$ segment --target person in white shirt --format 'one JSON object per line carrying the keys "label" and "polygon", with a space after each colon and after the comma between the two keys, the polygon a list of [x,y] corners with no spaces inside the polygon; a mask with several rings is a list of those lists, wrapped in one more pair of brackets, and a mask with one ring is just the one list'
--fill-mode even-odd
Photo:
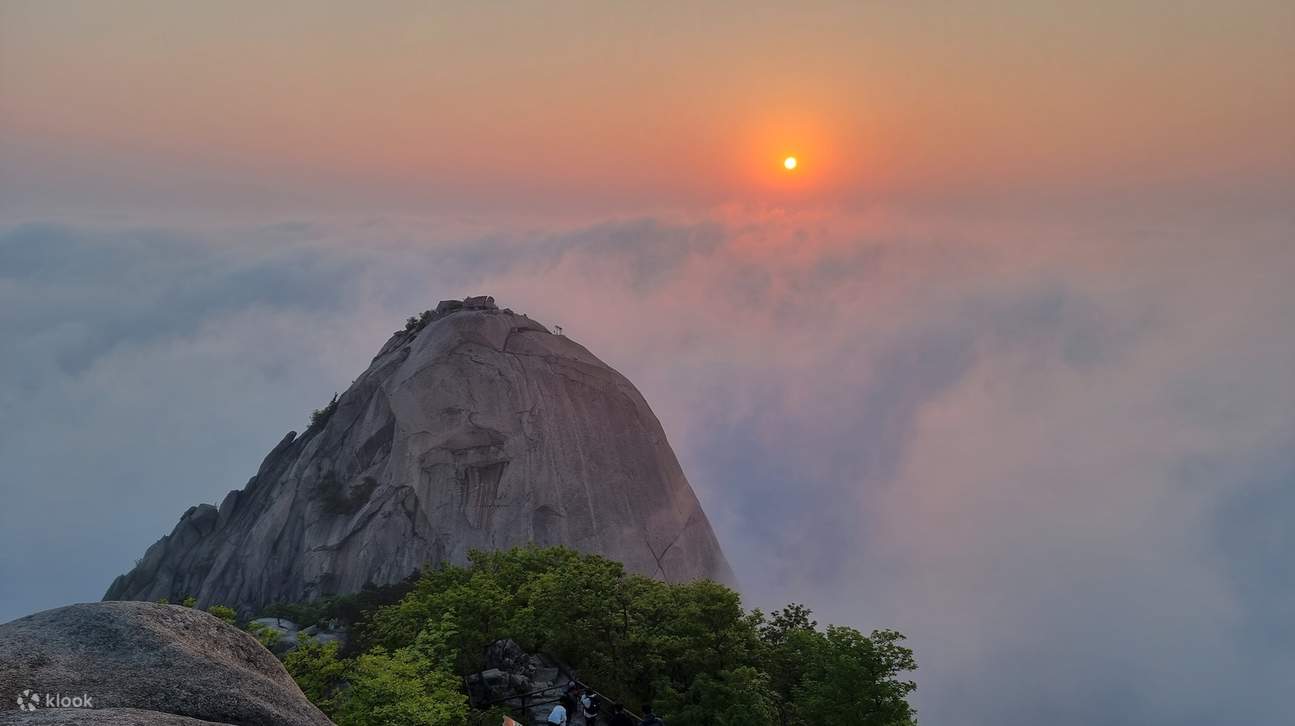
{"label": "person in white shirt", "polygon": [[554,708],[548,717],[547,722],[556,726],[566,726],[568,718],[567,713],[567,709],[563,703],[559,702]]}

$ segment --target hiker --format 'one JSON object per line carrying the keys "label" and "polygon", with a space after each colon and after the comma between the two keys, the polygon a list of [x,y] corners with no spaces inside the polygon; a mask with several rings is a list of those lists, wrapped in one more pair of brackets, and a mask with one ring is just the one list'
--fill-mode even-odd
{"label": "hiker", "polygon": [[581,701],[581,709],[585,722],[586,726],[595,726],[598,718],[600,708],[599,697],[595,694],[586,692]]}
{"label": "hiker", "polygon": [[583,688],[573,682],[568,687],[562,699],[566,704],[569,710],[569,726],[587,726],[581,709]]}
{"label": "hiker", "polygon": [[613,703],[611,709],[611,714],[609,726],[637,726],[635,721],[624,709],[623,705],[619,703]]}
{"label": "hiker", "polygon": [[567,700],[564,696],[553,709],[547,719],[547,723],[556,726],[567,726],[568,719],[567,706],[566,708]]}
{"label": "hiker", "polygon": [[643,708],[644,716],[639,726],[665,726],[665,722],[653,713],[653,708],[651,704],[644,704]]}

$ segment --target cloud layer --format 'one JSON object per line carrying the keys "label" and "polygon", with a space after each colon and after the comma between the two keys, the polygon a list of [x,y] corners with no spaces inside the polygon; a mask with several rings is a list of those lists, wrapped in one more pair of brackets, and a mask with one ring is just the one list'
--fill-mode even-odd
{"label": "cloud layer", "polygon": [[754,606],[804,601],[824,620],[904,630],[918,652],[919,709],[923,723],[1183,724],[1277,720],[1280,686],[1295,676],[1295,655],[1284,633],[1295,604],[1286,521],[1295,509],[1295,383],[1290,215],[1233,219],[1110,215],[1085,227],[963,219],[918,222],[884,215],[733,208],[693,216],[623,219],[579,227],[482,228],[411,218],[241,226],[189,223],[147,229],[122,221],[10,222],[0,233],[0,385],[0,619],[97,596],[190,506],[242,485],[272,444],[355,375],[403,318],[444,298],[483,293],[567,332],[634,380],[659,414]]}

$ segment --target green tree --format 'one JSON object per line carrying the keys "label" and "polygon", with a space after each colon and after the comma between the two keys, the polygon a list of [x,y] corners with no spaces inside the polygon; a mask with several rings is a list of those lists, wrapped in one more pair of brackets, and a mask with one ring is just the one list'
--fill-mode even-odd
{"label": "green tree", "polygon": [[339,696],[335,711],[329,715],[341,726],[464,726],[467,721],[468,709],[466,697],[461,691],[459,678],[450,673],[436,668],[414,648],[406,648],[390,653],[378,646],[373,651],[359,656],[346,674],[350,684]]}
{"label": "green tree", "polygon": [[870,726],[889,726],[908,723],[914,714],[906,698],[916,687],[912,680],[901,680],[901,674],[917,669],[911,650],[899,644],[905,638],[893,630],[877,630],[867,637],[853,628],[829,625],[825,633],[801,631],[793,634],[791,639],[799,642],[800,650],[806,657],[804,676],[794,692],[793,701],[805,722],[826,724],[849,723]]}
{"label": "green tree", "polygon": [[452,671],[457,655],[449,643],[458,636],[453,619],[447,615],[421,630],[411,645],[391,651],[379,645],[353,659],[340,658],[337,642],[321,645],[307,638],[283,658],[285,666],[307,697],[340,726],[465,726],[469,710],[466,697],[462,692],[460,678]]}
{"label": "green tree", "polygon": [[578,671],[581,679],[614,700],[634,704],[654,699],[666,720],[678,726],[830,726],[834,724],[900,726],[912,718],[907,698],[914,685],[900,676],[916,667],[911,654],[894,631],[876,631],[869,637],[849,628],[819,629],[808,609],[795,603],[770,615],[744,611],[738,593],[713,582],[667,583],[625,572],[619,563],[561,547],[471,553],[468,567],[438,566],[392,591],[344,598],[304,609],[312,613],[344,612],[354,625],[348,652],[360,654],[352,659],[339,659],[337,650],[305,645],[285,660],[307,694],[342,726],[379,722],[455,724],[468,713],[456,677],[481,670],[487,645],[509,637],[530,652],[547,652]]}
{"label": "green tree", "polygon": [[783,726],[803,723],[792,700],[793,691],[803,680],[808,659],[804,649],[805,643],[813,640],[811,636],[816,635],[817,623],[811,618],[812,612],[803,605],[793,603],[780,610],[775,611],[767,618],[758,610],[751,615],[760,638],[762,647],[760,662],[769,676],[779,723]]}
{"label": "green tree", "polygon": [[336,693],[341,686],[348,667],[348,662],[338,657],[339,645],[336,641],[322,645],[310,639],[302,639],[296,648],[284,656],[284,665],[308,699],[327,714],[331,714]]}
{"label": "green tree", "polygon": [[274,628],[260,623],[251,622],[246,625],[246,631],[253,635],[265,648],[272,650],[278,643],[281,637],[280,632]]}
{"label": "green tree", "polygon": [[669,723],[675,726],[772,726],[778,723],[778,712],[775,695],[770,687],[768,674],[750,666],[741,666],[731,670],[721,671],[715,674],[703,673],[697,676],[687,690],[681,693],[671,688],[666,688],[657,708],[661,712],[670,714]]}
{"label": "green tree", "polygon": [[237,614],[233,608],[221,605],[213,605],[207,608],[207,612],[232,625],[236,624]]}

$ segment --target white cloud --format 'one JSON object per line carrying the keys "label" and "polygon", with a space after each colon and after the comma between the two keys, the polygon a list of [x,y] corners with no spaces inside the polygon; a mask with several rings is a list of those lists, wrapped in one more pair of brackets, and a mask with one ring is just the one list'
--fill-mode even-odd
{"label": "white cloud", "polygon": [[1255,637],[1295,601],[1279,563],[1289,538],[1245,538],[1272,508],[1289,514],[1290,447],[1295,431],[1295,341],[1288,330],[1295,303],[1286,283],[1295,271],[1289,223],[1119,220],[1084,228],[923,221],[729,208],[698,218],[628,220],[575,229],[484,228],[414,219],[136,231],[124,228],[19,227],[0,239],[0,332],[16,352],[2,361],[0,456],[6,462],[0,583],[34,568],[21,591],[2,584],[3,618],[77,599],[92,599],[188,506],[241,486],[279,436],[352,378],[404,316],[446,298],[481,293],[566,331],[635,381],[660,415],[755,605],[806,601],[827,620],[903,629],[919,650],[919,703],[926,723],[1182,723],[1272,719],[1280,705],[1251,686],[1295,674],[1290,661]]}

